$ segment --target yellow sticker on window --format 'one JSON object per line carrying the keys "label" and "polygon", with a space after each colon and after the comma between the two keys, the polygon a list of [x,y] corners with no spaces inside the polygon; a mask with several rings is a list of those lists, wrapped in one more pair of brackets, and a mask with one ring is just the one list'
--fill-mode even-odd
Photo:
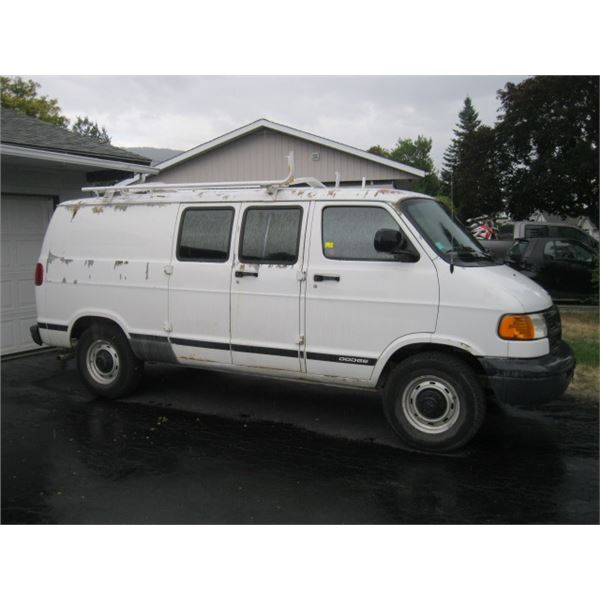
{"label": "yellow sticker on window", "polygon": [[327,249],[332,249],[336,246],[335,245],[333,241],[327,241],[324,243],[324,247]]}

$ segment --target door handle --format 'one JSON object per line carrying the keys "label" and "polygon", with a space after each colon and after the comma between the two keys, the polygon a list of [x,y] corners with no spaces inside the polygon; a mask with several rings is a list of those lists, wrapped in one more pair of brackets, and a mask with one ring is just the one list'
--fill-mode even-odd
{"label": "door handle", "polygon": [[316,282],[328,281],[332,281],[339,282],[340,280],[340,276],[334,275],[329,275],[315,274],[313,278]]}
{"label": "door handle", "polygon": [[246,277],[248,276],[253,277],[258,277],[258,273],[257,272],[245,271],[235,271],[235,277]]}

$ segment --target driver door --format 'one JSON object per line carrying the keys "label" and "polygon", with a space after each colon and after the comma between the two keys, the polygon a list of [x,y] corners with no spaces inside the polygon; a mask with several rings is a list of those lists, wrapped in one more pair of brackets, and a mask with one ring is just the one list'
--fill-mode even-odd
{"label": "driver door", "polygon": [[370,202],[363,205],[354,204],[346,206],[337,203],[315,203],[306,286],[306,348],[305,359],[307,372],[336,378],[369,379],[379,355],[396,339],[413,333],[434,332],[439,300],[439,287],[435,268],[430,258],[421,249],[418,262],[398,262],[392,255],[376,251],[374,247],[375,233],[382,228],[402,231],[415,250],[418,246],[401,226],[399,217],[387,204]]}

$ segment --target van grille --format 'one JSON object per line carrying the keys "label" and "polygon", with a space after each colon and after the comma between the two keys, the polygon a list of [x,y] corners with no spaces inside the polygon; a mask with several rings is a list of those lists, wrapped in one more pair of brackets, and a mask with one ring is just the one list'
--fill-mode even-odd
{"label": "van grille", "polygon": [[546,322],[548,332],[548,336],[550,348],[550,352],[555,351],[558,347],[562,337],[562,331],[560,315],[558,308],[553,304],[552,307],[542,313]]}

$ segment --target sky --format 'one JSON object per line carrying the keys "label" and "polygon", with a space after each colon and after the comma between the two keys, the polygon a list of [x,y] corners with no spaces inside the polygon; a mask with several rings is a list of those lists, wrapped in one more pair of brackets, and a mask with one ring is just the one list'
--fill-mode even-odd
{"label": "sky", "polygon": [[443,154],[452,137],[452,132],[465,97],[471,97],[483,123],[493,125],[499,106],[496,94],[508,81],[519,82],[524,76],[121,76],[30,76],[42,85],[39,93],[57,98],[64,114],[72,120],[79,115],[89,117],[106,128],[115,146],[125,147],[146,146],[186,150],[260,118],[264,118],[363,149],[379,144],[387,148],[393,147],[398,138],[414,138],[420,134],[433,139],[432,155],[437,168],[441,167]]}

